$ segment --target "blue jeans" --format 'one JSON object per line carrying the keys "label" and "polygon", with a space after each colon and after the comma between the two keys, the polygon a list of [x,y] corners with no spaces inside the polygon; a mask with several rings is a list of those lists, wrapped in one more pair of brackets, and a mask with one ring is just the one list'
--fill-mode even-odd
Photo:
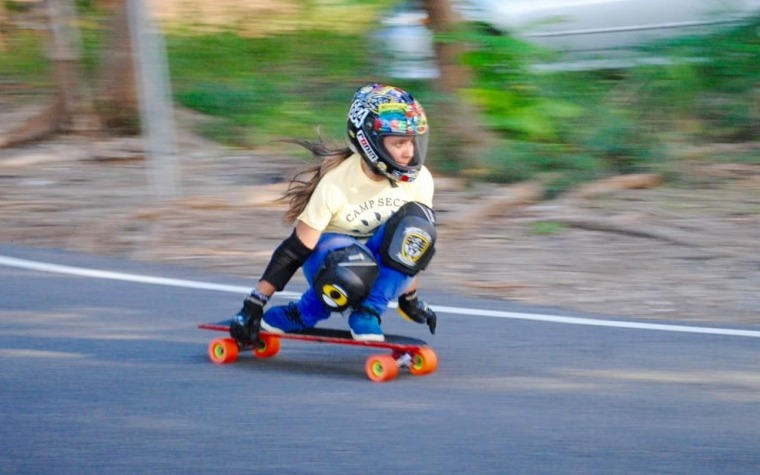
{"label": "blue jeans", "polygon": [[[326,319],[331,315],[331,309],[323,303],[320,295],[313,288],[315,275],[330,251],[346,247],[359,242],[356,238],[342,234],[334,233],[323,233],[314,251],[302,266],[302,270],[309,284],[310,288],[302,294],[298,307],[304,326],[313,327],[318,321]],[[391,300],[397,298],[409,288],[414,278],[384,265],[381,256],[381,249],[386,225],[382,225],[368,240],[364,245],[372,253],[379,268],[379,274],[372,287],[368,296],[360,305],[368,308],[380,315],[384,312]]]}

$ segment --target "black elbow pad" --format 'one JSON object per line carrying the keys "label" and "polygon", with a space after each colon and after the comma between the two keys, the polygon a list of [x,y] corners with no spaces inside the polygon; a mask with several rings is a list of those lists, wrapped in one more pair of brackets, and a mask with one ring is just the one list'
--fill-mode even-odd
{"label": "black elbow pad", "polygon": [[283,290],[296,271],[300,268],[313,251],[304,245],[293,230],[293,233],[287,238],[276,248],[266,269],[261,279],[270,283],[279,291]]}

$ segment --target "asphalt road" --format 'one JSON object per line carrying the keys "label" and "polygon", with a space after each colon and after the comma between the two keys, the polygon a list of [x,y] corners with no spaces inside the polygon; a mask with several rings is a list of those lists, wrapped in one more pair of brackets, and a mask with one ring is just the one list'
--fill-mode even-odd
{"label": "asphalt road", "polygon": [[[659,327],[646,320],[632,321],[603,315],[575,321],[580,315],[428,292],[426,296],[441,312],[436,336],[387,312],[384,330],[425,339],[436,349],[440,362],[438,372],[421,378],[403,374],[391,383],[368,382],[362,370],[368,349],[285,341],[280,355],[268,361],[246,356],[233,365],[215,366],[206,357],[206,344],[218,334],[197,330],[197,323],[226,319],[238,309],[246,283],[227,276],[56,251],[0,246],[0,255],[77,267],[218,284],[192,288],[107,278],[21,268],[0,262],[0,473],[191,473],[332,474],[336,473],[495,474],[760,474],[760,373],[760,326],[724,329],[708,324],[696,333],[677,325]],[[328,325],[344,328],[345,320],[335,315]]]}

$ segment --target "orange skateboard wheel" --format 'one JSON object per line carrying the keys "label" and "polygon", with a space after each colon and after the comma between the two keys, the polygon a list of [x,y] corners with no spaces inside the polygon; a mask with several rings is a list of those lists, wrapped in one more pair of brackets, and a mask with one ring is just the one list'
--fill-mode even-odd
{"label": "orange skateboard wheel", "polygon": [[427,347],[423,347],[414,352],[409,370],[412,375],[422,375],[432,373],[437,369],[438,363],[437,355],[432,348]]}
{"label": "orange skateboard wheel", "polygon": [[237,360],[239,352],[237,342],[231,338],[221,338],[212,341],[208,347],[208,355],[211,361],[216,364],[226,364],[231,363]]}
{"label": "orange skateboard wheel", "polygon": [[254,344],[253,355],[258,358],[269,358],[275,356],[280,351],[281,343],[280,338],[270,335],[259,335],[259,341]]}
{"label": "orange skateboard wheel", "polygon": [[383,382],[388,381],[394,378],[398,375],[398,366],[395,359],[389,355],[372,355],[366,360],[365,371],[369,379],[374,382]]}

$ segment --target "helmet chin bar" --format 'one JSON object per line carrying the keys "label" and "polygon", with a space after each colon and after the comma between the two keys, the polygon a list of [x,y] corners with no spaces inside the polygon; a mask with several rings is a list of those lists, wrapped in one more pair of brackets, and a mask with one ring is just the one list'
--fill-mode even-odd
{"label": "helmet chin bar", "polygon": [[375,173],[388,179],[394,185],[399,182],[410,182],[415,180],[420,168],[414,169],[401,166],[393,161],[393,168],[389,170],[385,161],[378,161],[374,163],[370,163],[370,166]]}

